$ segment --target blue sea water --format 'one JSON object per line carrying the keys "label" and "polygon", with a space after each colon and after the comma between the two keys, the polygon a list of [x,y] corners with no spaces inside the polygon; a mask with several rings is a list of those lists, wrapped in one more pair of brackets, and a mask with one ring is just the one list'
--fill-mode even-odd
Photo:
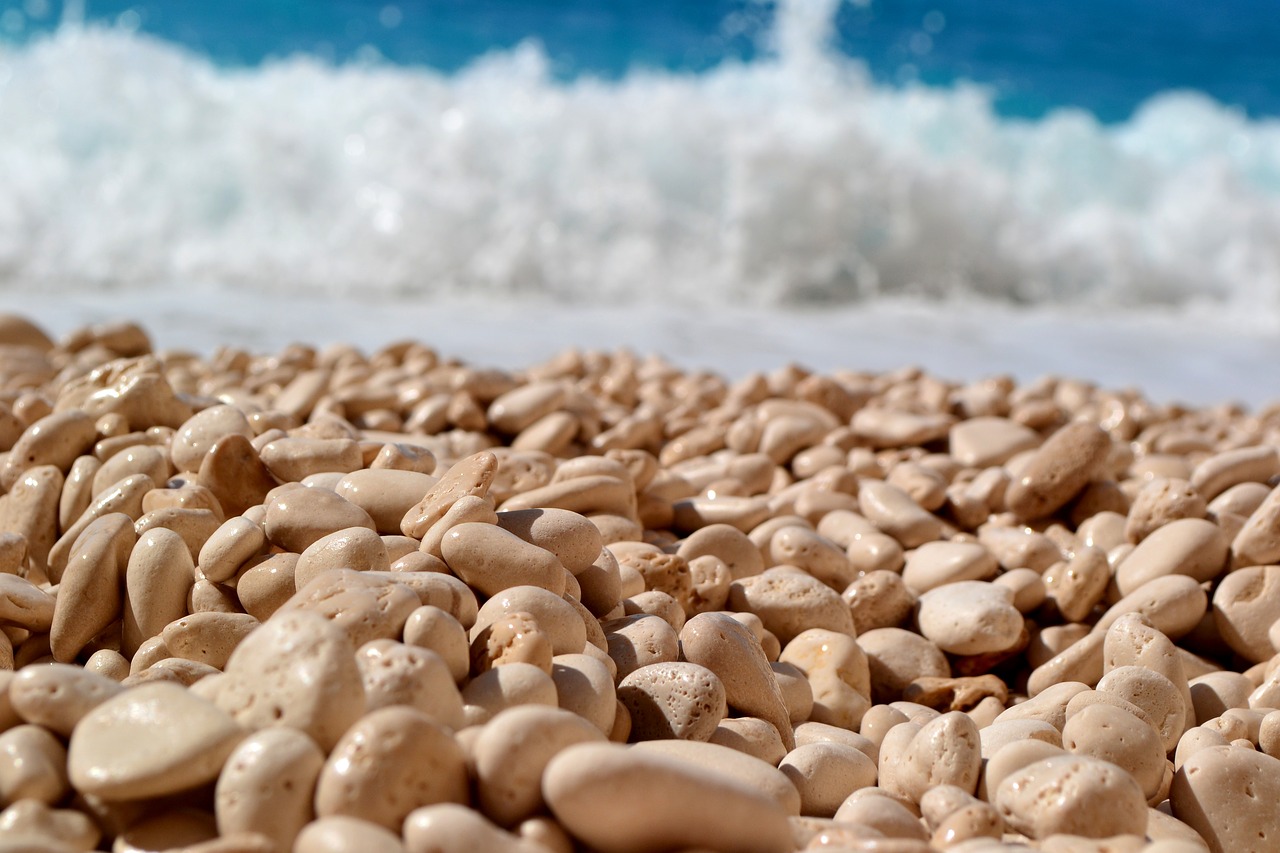
{"label": "blue sea water", "polygon": [[[1280,17],[1267,0],[1080,0],[1071,4],[1012,0],[233,0],[207,4],[181,0],[0,0],[0,304],[54,307],[168,302],[173,329],[191,329],[219,312],[218,329],[237,327],[224,294],[282,304],[299,295],[342,305],[394,301],[421,307],[461,299],[493,306],[535,301],[650,310],[744,307],[801,331],[782,335],[792,349],[813,340],[793,311],[931,305],[936,319],[994,307],[1043,313],[986,361],[1032,364],[1052,312],[1074,311],[1088,325],[1160,314],[1170,320],[1156,349],[1208,328],[1280,329]],[[926,324],[943,355],[986,335],[980,320],[951,328]],[[1066,370],[1089,349],[1099,370],[1107,360],[1092,333],[1057,342]],[[756,339],[723,328],[724,349],[736,363]],[[1203,359],[1178,370],[1199,376],[1200,397],[1221,378]],[[1221,365],[1264,364],[1235,353]]]}

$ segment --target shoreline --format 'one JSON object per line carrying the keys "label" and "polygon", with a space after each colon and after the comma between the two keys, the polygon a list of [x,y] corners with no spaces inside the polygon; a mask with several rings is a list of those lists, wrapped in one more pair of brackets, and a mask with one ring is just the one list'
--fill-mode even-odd
{"label": "shoreline", "polygon": [[1100,309],[931,304],[881,301],[850,306],[789,308],[761,306],[556,305],[543,300],[446,297],[434,299],[316,294],[261,295],[203,288],[172,288],[86,294],[5,294],[4,309],[30,318],[57,337],[83,325],[120,320],[139,321],[159,349],[186,349],[204,355],[224,344],[257,353],[276,351],[292,341],[321,346],[341,342],[372,350],[396,341],[413,340],[466,363],[512,369],[542,361],[569,347],[605,351],[627,349],[641,356],[657,355],[686,370],[709,370],[733,380],[793,363],[820,372],[844,369],[884,372],[912,365],[957,383],[1007,374],[1022,384],[1050,375],[1090,382],[1107,390],[1136,389],[1154,402],[1195,405],[1242,404],[1254,410],[1280,398],[1280,388],[1266,380],[1280,358],[1280,333],[1217,312],[1188,310],[1103,313]]}

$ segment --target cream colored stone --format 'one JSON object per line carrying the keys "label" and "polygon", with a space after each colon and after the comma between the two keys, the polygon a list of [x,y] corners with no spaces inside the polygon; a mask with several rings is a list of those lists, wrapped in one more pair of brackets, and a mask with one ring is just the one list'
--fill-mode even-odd
{"label": "cream colored stone", "polygon": [[822,628],[852,635],[854,630],[850,611],[840,595],[821,582],[799,571],[773,567],[761,574],[735,581],[730,588],[728,604],[731,610],[748,611],[760,617],[766,629],[775,635],[784,645],[808,628]]}
{"label": "cream colored stone", "polygon": [[[752,853],[778,853],[791,849],[791,835],[784,810],[766,795],[746,785],[671,757],[602,744],[581,744],[562,751],[548,766],[543,778],[543,792],[554,815],[577,839],[604,853],[637,853],[654,849],[721,847]],[[617,801],[643,803],[643,807],[618,811],[610,806]]]}
{"label": "cream colored stone", "polygon": [[1280,798],[1280,760],[1265,754],[1232,747],[1218,746],[1198,751],[1185,762],[1175,775],[1170,792],[1170,802],[1174,816],[1196,830],[1214,853],[1272,850],[1280,835],[1280,814],[1274,806]]}
{"label": "cream colored stone", "polygon": [[114,799],[137,799],[175,793],[213,780],[244,734],[230,716],[172,683],[155,683],[128,690],[95,707],[79,723],[72,734],[68,755],[70,781],[79,792]]}
{"label": "cream colored stone", "polygon": [[453,730],[462,728],[464,721],[462,697],[443,658],[431,650],[386,639],[377,639],[364,644],[357,650],[355,659],[361,674],[367,712],[397,705],[409,707],[421,712],[439,724]]}
{"label": "cream colored stone", "polygon": [[1070,834],[1093,838],[1103,838],[1124,834],[1145,835],[1147,822],[1146,802],[1139,785],[1126,773],[1108,762],[1077,755],[1063,755],[1034,762],[1006,776],[994,794],[994,803],[1008,826],[1032,838],[1042,839],[1055,834]]}
{"label": "cream colored stone", "polygon": [[442,554],[450,569],[467,583],[486,595],[493,595],[514,586],[529,585],[541,587],[557,595],[564,592],[565,568],[551,552],[529,543],[495,525],[479,523],[464,523],[451,528],[442,544]]}
{"label": "cream colored stone", "polygon": [[705,667],[686,662],[655,663],[638,668],[620,679],[617,690],[618,699],[627,709],[631,718],[633,740],[672,738],[705,741],[709,739],[720,721],[727,715],[725,688],[715,673]]}
{"label": "cream colored stone", "polygon": [[862,646],[849,635],[814,627],[801,633],[787,644],[780,657],[781,662],[793,665],[808,677],[813,703],[808,719],[853,731],[857,730],[871,703],[872,681],[871,666]]}
{"label": "cream colored stone", "polygon": [[1023,630],[1023,616],[1013,605],[1011,591],[1005,587],[981,581],[959,581],[931,589],[920,597],[917,619],[921,634],[945,652],[961,655],[972,655],[1007,651],[1017,645]]}
{"label": "cream colored stone", "polygon": [[287,484],[272,491],[266,503],[266,513],[263,525],[267,537],[272,543],[286,550],[301,554],[311,545],[334,531],[355,527],[362,527],[375,532],[376,526],[364,510],[325,488],[309,488],[296,484]]}
{"label": "cream colored stone", "polygon": [[1007,508],[1023,521],[1046,517],[1058,510],[1074,497],[1102,467],[1111,449],[1111,438],[1095,424],[1076,420],[1054,432],[1034,453],[1011,483],[1005,495]]}
{"label": "cream colored stone", "polygon": [[315,817],[312,801],[314,790],[325,756],[312,739],[299,731],[287,728],[274,728],[260,731],[246,737],[229,756],[217,780],[214,801],[218,832],[223,835],[241,832],[255,832],[267,837],[283,850],[290,849],[299,832]]}
{"label": "cream colored stone", "polygon": [[1229,541],[1220,528],[1212,522],[1201,518],[1183,518],[1171,521],[1148,535],[1138,545],[1118,566],[1115,575],[1116,585],[1121,595],[1127,595],[1154,578],[1175,574],[1190,576],[1200,582],[1212,580],[1222,572],[1227,564]]}

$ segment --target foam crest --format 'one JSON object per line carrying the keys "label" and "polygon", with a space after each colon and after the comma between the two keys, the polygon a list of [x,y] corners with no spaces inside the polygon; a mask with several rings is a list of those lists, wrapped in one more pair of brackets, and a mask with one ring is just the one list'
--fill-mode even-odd
{"label": "foam crest", "polygon": [[272,291],[420,294],[540,294],[583,301],[714,304],[837,303],[888,297],[1129,306],[1215,304],[1263,317],[1280,317],[1280,122],[1256,121],[1193,93],[1169,93],[1152,100],[1127,123],[1107,127],[1080,111],[1060,111],[1037,123],[1000,119],[980,87],[892,89],[872,84],[861,64],[823,49],[835,2],[782,4],[772,57],[692,75],[635,71],[617,81],[554,81],[536,45],[491,55],[455,75],[388,65],[330,65],[304,56],[236,70],[144,35],[72,25],[26,46],[0,48],[0,288],[136,288],[174,282],[216,283]]}

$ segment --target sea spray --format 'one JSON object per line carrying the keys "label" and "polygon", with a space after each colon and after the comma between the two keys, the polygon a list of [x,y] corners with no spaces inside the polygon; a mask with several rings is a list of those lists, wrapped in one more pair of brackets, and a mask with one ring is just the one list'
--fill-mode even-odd
{"label": "sea spray", "polygon": [[701,74],[635,70],[620,79],[557,80],[536,43],[489,55],[454,74],[374,62],[336,65],[305,55],[234,69],[148,35],[67,21],[54,35],[0,51],[0,289],[128,289],[188,283],[274,292],[455,296],[541,296],[578,302],[707,305],[829,304],[893,298],[1034,305],[1209,306],[1274,322],[1280,293],[1280,122],[1250,118],[1200,95],[1169,92],[1150,101],[1128,122],[1106,126],[1084,111],[1060,110],[1037,122],[999,118],[985,89],[963,84],[945,88],[874,85],[862,64],[828,48],[834,1],[780,3],[770,53],[748,63],[728,62]]}

